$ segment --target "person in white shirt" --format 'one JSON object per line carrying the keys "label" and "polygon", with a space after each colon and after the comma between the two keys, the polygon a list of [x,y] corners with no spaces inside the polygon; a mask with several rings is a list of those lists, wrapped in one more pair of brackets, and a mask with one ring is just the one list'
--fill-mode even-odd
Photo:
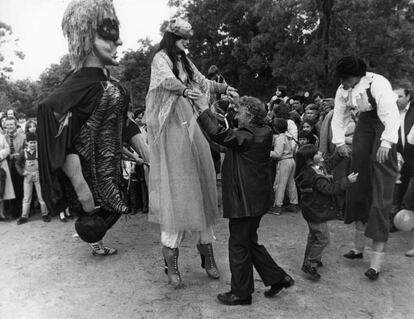
{"label": "person in white shirt", "polygon": [[389,233],[389,215],[391,211],[394,187],[398,174],[396,144],[398,140],[398,132],[400,124],[400,117],[396,101],[396,97],[388,80],[384,76],[366,71],[367,66],[364,61],[354,56],[345,56],[338,61],[336,67],[336,74],[341,83],[336,93],[334,112],[332,120],[332,141],[336,146],[340,155],[350,155],[350,150],[345,141],[346,124],[351,116],[351,111],[356,108],[360,115],[354,134],[351,159],[351,171],[359,173],[359,178],[348,190],[346,195],[345,224],[355,223],[355,231],[354,248],[343,256],[350,259],[362,259],[365,245],[365,236],[373,240],[370,268],[364,274],[371,280],[377,280],[385,254],[385,249]]}

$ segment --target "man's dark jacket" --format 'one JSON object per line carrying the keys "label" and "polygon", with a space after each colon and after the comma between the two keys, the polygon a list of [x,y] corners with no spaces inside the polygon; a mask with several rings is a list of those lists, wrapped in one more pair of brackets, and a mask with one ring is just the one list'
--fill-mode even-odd
{"label": "man's dark jacket", "polygon": [[198,118],[199,124],[212,140],[228,148],[224,160],[222,168],[223,218],[232,218],[254,217],[264,215],[271,208],[272,188],[272,175],[270,154],[272,147],[272,140],[273,136],[270,127],[263,125],[259,125],[252,123],[244,127],[237,129],[227,129],[219,125],[218,121],[210,110],[205,110]]}

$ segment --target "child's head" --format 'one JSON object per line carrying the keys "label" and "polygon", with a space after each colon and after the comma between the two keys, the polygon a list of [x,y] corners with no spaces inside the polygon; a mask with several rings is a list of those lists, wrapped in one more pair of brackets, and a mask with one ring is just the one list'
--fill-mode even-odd
{"label": "child's head", "polygon": [[276,134],[279,134],[284,133],[287,131],[288,125],[286,120],[282,118],[275,118],[273,121],[273,129]]}
{"label": "child's head", "polygon": [[29,148],[30,149],[35,149],[37,145],[37,134],[35,133],[29,132],[27,133],[26,134],[26,141]]}
{"label": "child's head", "polygon": [[305,117],[306,119],[311,121],[315,121],[318,119],[319,115],[319,108],[317,105],[313,104],[310,104],[306,107],[305,112]]}
{"label": "child's head", "polygon": [[290,106],[283,102],[279,104],[274,106],[273,111],[274,116],[277,118],[282,118],[288,120],[290,117]]}
{"label": "child's head", "polygon": [[36,121],[35,121],[31,119],[26,122],[26,125],[25,128],[27,134],[29,132],[36,133],[37,126]]}
{"label": "child's head", "polygon": [[304,146],[304,145],[312,143],[311,142],[311,133],[303,130],[300,130],[298,134],[298,142],[300,147]]}
{"label": "child's head", "polygon": [[313,131],[314,125],[311,121],[307,120],[305,120],[304,122],[303,120],[301,127],[302,125],[302,130],[306,132],[311,133],[312,129]]}
{"label": "child's head", "polygon": [[313,165],[313,164],[318,165],[322,163],[323,159],[322,154],[315,145],[311,144],[307,144],[302,147],[298,150],[296,154],[296,158],[297,172],[299,172],[305,168],[306,166]]}

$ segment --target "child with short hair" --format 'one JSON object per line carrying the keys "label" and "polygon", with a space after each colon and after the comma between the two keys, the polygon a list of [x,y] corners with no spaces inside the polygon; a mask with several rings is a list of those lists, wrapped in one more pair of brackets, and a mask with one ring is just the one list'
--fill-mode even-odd
{"label": "child with short hair", "polygon": [[320,279],[320,275],[316,268],[323,265],[321,261],[323,251],[330,242],[329,230],[327,221],[336,218],[336,204],[334,195],[341,194],[350,183],[354,183],[357,179],[359,173],[352,173],[340,180],[333,182],[327,175],[324,170],[323,165],[324,160],[321,153],[315,145],[309,144],[299,149],[296,155],[297,165],[296,183],[300,191],[300,204],[303,216],[308,225],[309,231],[302,270],[310,279],[316,281]]}
{"label": "child with short hair", "polygon": [[50,219],[46,205],[42,197],[41,188],[39,178],[37,143],[37,133],[28,132],[26,135],[26,139],[27,147],[21,151],[16,160],[16,169],[24,178],[24,196],[22,206],[22,216],[17,220],[17,224],[20,225],[28,222],[33,190],[33,185],[35,186],[38,199],[41,209],[42,218],[44,222],[50,222]]}
{"label": "child with short hair", "polygon": [[298,134],[298,143],[299,149],[305,145],[309,144],[313,144],[314,146],[314,140],[312,134],[306,131],[302,130],[300,130]]}

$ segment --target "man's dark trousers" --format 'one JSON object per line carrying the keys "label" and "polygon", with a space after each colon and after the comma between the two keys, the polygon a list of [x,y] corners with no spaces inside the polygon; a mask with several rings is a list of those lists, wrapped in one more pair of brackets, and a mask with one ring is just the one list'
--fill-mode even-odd
{"label": "man's dark trousers", "polygon": [[257,232],[262,216],[256,217],[232,218],[229,221],[229,229],[230,233],[229,244],[229,258],[231,275],[231,290],[236,296],[243,297],[248,297],[254,292],[253,265],[263,281],[265,286],[270,286],[279,282],[285,278],[286,272],[277,265],[264,246],[258,244],[258,237]]}

